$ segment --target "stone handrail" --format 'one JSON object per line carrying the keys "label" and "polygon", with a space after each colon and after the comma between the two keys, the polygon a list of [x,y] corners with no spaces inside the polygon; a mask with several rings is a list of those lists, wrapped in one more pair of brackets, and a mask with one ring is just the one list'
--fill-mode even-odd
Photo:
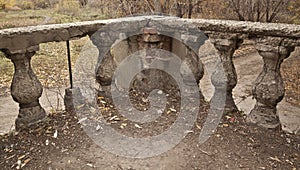
{"label": "stone handrail", "polygon": [[[15,67],[15,72],[11,87],[11,93],[14,100],[20,104],[20,109],[18,117],[16,121],[16,128],[20,129],[43,119],[46,115],[44,110],[39,103],[39,99],[42,93],[42,86],[32,70],[30,63],[31,58],[38,49],[39,44],[50,42],[66,41],[86,36],[90,36],[101,28],[110,23],[129,24],[134,25],[140,23],[145,23],[150,22],[154,25],[162,22],[171,28],[176,28],[182,25],[192,25],[196,28],[205,32],[218,52],[221,59],[219,64],[223,66],[227,80],[223,82],[227,84],[226,92],[227,98],[225,107],[227,111],[238,111],[232,97],[232,89],[237,85],[237,77],[232,58],[233,53],[237,49],[244,39],[253,39],[257,50],[263,59],[265,67],[257,79],[253,88],[253,95],[257,102],[254,108],[248,116],[248,120],[251,122],[267,128],[274,128],[280,125],[279,119],[276,113],[276,104],[281,101],[284,95],[284,88],[282,79],[280,73],[280,66],[284,59],[288,57],[295,47],[300,45],[300,26],[296,25],[286,24],[247,22],[223,20],[183,19],[173,17],[155,16],[140,16],[135,17],[94,21],[79,22],[75,23],[34,26],[0,30],[0,50],[4,52],[7,58],[11,59]],[[214,72],[212,76],[212,82],[215,87],[215,93],[212,100],[223,90],[218,78],[218,72]]]}
{"label": "stone handrail", "polygon": [[89,21],[72,23],[62,24],[45,25],[14,28],[0,30],[0,49],[8,49],[11,51],[15,50],[19,50],[23,48],[28,48],[43,43],[64,41],[92,34],[101,28],[105,25],[110,23],[125,22],[138,22],[143,21],[148,19],[161,21],[165,20],[168,22],[176,22],[193,24],[197,25],[199,29],[205,31],[209,31],[244,34],[251,35],[261,35],[265,36],[289,38],[291,39],[298,40],[300,37],[300,28],[298,25],[252,22],[241,21],[221,20],[192,19],[181,19],[170,17],[133,17],[129,18],[115,19],[105,20]]}

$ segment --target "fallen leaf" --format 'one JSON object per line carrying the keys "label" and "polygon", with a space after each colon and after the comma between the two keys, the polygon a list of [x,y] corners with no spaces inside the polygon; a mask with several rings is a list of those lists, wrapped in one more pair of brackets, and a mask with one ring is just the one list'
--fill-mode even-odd
{"label": "fallen leaf", "polygon": [[32,160],[29,158],[25,160],[24,161],[24,162],[21,166],[22,169],[26,164],[30,162]]}
{"label": "fallen leaf", "polygon": [[11,156],[7,158],[6,159],[8,160],[16,156],[15,154]]}
{"label": "fallen leaf", "polygon": [[26,155],[21,155],[23,156],[18,157],[18,160],[20,160],[26,157]]}
{"label": "fallen leaf", "polygon": [[53,135],[54,138],[57,138],[58,134],[58,131],[56,129],[55,132]]}
{"label": "fallen leaf", "polygon": [[114,120],[115,121],[119,121],[121,119],[117,117],[119,116],[114,116],[108,120],[110,120],[110,121]]}
{"label": "fallen leaf", "polygon": [[142,101],[145,103],[149,101],[148,99],[144,98],[142,98]]}
{"label": "fallen leaf", "polygon": [[142,129],[142,127],[140,125],[136,124],[134,126],[140,129]]}
{"label": "fallen leaf", "polygon": [[77,110],[78,109],[82,108],[86,105],[84,104],[77,106]]}
{"label": "fallen leaf", "polygon": [[94,165],[89,163],[87,164],[86,165],[92,168],[94,167]]}
{"label": "fallen leaf", "polygon": [[106,101],[101,100],[100,102],[103,104],[106,104]]}
{"label": "fallen leaf", "polygon": [[270,157],[270,159],[278,162],[281,162],[281,160],[279,160],[277,156],[273,157]]}
{"label": "fallen leaf", "polygon": [[97,125],[96,130],[97,131],[103,128],[99,125]]}
{"label": "fallen leaf", "polygon": [[223,127],[229,127],[229,125],[227,124],[223,124]]}
{"label": "fallen leaf", "polygon": [[124,129],[127,125],[127,123],[122,123],[120,126],[121,129]]}
{"label": "fallen leaf", "polygon": [[77,123],[79,124],[85,121],[86,119],[87,121],[87,117],[80,119]]}
{"label": "fallen leaf", "polygon": [[176,112],[178,111],[172,108],[170,108],[170,111],[175,112]]}

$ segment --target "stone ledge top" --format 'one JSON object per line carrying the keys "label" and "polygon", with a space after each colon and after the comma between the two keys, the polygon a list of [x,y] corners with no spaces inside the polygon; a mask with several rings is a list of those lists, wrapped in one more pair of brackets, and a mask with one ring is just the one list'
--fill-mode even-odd
{"label": "stone ledge top", "polygon": [[[132,22],[138,22],[143,21],[148,19],[151,20],[151,19],[155,20],[158,18],[176,19],[176,17],[172,17],[154,16],[138,16],[134,17],[130,17],[113,19],[101,20],[90,21],[86,21],[70,23],[58,24],[40,25],[34,26],[20,27],[4,29],[0,30],[0,38],[4,36],[9,36],[18,35],[36,32],[41,31],[47,31],[72,28],[80,28],[91,27],[95,27],[95,31],[96,31],[101,28],[101,26],[106,25],[111,23]],[[100,26],[100,28],[97,28],[97,26]]]}
{"label": "stone ledge top", "polygon": [[182,27],[182,25],[191,25],[205,32],[217,32],[237,34],[245,34],[251,36],[267,36],[287,38],[298,41],[300,40],[300,25],[270,23],[248,22],[242,21],[199,19],[186,19],[164,16],[138,16],[134,17],[123,18],[80,22],[61,24],[44,25],[24,27],[6,29],[0,30],[0,50],[19,51],[23,51],[30,47],[39,45],[40,43],[65,41],[92,34],[104,26],[111,23],[126,23],[135,25],[135,23],[146,22],[160,23],[167,26],[176,27]]}
{"label": "stone ledge top", "polygon": [[222,20],[217,20],[197,19],[193,19],[187,20],[186,18],[187,21],[192,23],[198,26],[198,28],[204,31],[210,31],[234,33],[238,33],[254,35],[272,36],[277,37],[284,37],[294,39],[300,39],[300,25],[291,24],[275,23],[268,23],[254,22],[244,21]]}

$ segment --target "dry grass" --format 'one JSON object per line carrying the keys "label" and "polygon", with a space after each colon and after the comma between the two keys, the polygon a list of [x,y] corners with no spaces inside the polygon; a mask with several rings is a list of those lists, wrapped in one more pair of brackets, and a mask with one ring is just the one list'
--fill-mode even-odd
{"label": "dry grass", "polygon": [[[32,59],[32,67],[37,76],[45,88],[49,88],[64,87],[69,86],[69,79],[68,64],[66,48],[66,42],[52,42],[54,43],[41,44],[40,49],[37,53]],[[12,80],[14,69],[12,62],[8,59],[4,57],[0,57],[0,94],[6,91],[10,86]],[[74,64],[76,60],[80,53],[81,49],[88,39],[88,37],[77,40],[71,41],[70,44],[71,48],[71,52],[72,64]]]}
{"label": "dry grass", "polygon": [[3,53],[0,53],[0,83],[0,94],[4,92],[1,92],[2,91],[7,91],[8,87],[10,87],[11,82],[12,80],[14,68],[12,63],[9,59],[5,58]]}
{"label": "dry grass", "polygon": [[6,12],[2,11],[0,11],[0,29],[10,28],[17,27],[30,26],[44,24],[55,24],[73,22],[83,21],[90,20],[97,20],[106,18],[105,16],[101,15],[100,10],[100,9],[81,8],[76,11],[73,11],[70,15],[70,12],[66,11],[60,11],[58,7],[57,9],[49,9],[33,10],[11,11]]}
{"label": "dry grass", "polygon": [[[0,11],[0,29],[16,27],[28,26],[44,24],[49,24],[64,23],[91,20],[104,19],[105,17],[101,15],[98,9],[81,8],[77,12],[72,15],[63,12],[59,12],[54,9],[29,10],[13,11]],[[48,87],[50,88],[55,87],[68,86],[68,69],[66,49],[66,43],[62,42],[56,43],[40,44],[40,49],[37,53],[32,59],[32,66],[34,71],[42,83],[44,87]],[[4,56],[4,55],[0,50],[0,96],[4,92],[8,92],[12,80],[14,69],[12,62]],[[71,55],[74,63],[77,56],[78,56],[82,46],[86,43],[87,38],[83,38],[75,41],[71,41]]]}

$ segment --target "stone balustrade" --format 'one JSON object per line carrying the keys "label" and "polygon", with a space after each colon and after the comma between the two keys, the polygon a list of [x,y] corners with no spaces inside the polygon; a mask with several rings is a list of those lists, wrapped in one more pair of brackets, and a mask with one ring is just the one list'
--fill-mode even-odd
{"label": "stone balustrade", "polygon": [[[43,43],[65,41],[75,39],[89,35],[90,36],[106,25],[112,23],[117,23],[118,27],[129,26],[134,30],[143,24],[154,26],[161,32],[166,28],[165,26],[175,34],[177,29],[187,25],[203,31],[207,35],[219,54],[220,59],[219,66],[224,68],[224,73],[220,73],[217,69],[212,76],[212,83],[215,87],[215,93],[212,100],[216,99],[220,93],[225,92],[226,96],[225,110],[230,112],[237,111],[237,107],[232,97],[232,89],[237,85],[237,76],[232,58],[234,52],[245,39],[251,39],[255,41],[255,46],[258,52],[263,59],[264,64],[263,69],[256,81],[253,88],[253,95],[257,102],[254,108],[248,116],[249,122],[268,128],[277,128],[280,124],[279,119],[276,113],[276,106],[282,99],[284,95],[284,86],[280,71],[280,66],[284,59],[288,58],[295,47],[300,45],[300,26],[296,25],[267,23],[244,22],[224,20],[186,19],[181,19],[173,17],[155,16],[139,16],[137,17],[123,18],[117,19],[81,22],[66,24],[44,25],[0,30],[0,50],[14,63],[15,71],[11,87],[11,94],[14,100],[19,103],[20,110],[16,123],[17,130],[25,128],[32,124],[42,120],[46,117],[45,111],[40,105],[39,100],[43,89],[41,84],[32,70],[30,62],[36,51],[39,50],[39,44]],[[197,38],[189,36],[181,36],[182,40],[192,47]],[[220,74],[225,74],[225,79],[219,80]],[[181,29],[180,34],[190,34],[186,33]]]}

